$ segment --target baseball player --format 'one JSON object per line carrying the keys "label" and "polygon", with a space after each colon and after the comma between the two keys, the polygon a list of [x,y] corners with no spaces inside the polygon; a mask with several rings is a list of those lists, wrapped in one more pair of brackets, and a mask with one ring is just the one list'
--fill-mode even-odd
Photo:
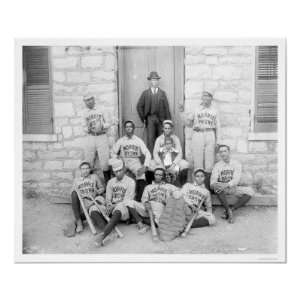
{"label": "baseball player", "polygon": [[112,124],[108,123],[108,116],[104,114],[104,112],[96,107],[95,100],[95,96],[85,96],[83,100],[86,106],[83,115],[83,129],[86,134],[85,142],[84,146],[85,158],[86,162],[87,160],[93,168],[94,166],[95,155],[97,151],[100,164],[102,170],[106,184],[110,178],[110,174],[108,162],[109,158],[109,145],[108,138],[106,134],[108,129]]}
{"label": "baseball player", "polygon": [[75,222],[72,222],[72,228],[73,229],[69,228],[69,234],[65,234],[68,236],[73,236],[75,233],[75,228],[77,233],[82,232],[83,228],[82,220],[84,219],[84,215],[82,213],[82,208],[80,207],[80,203],[77,192],[78,191],[83,199],[89,214],[94,210],[94,205],[92,199],[94,199],[100,203],[105,199],[100,195],[104,193],[105,189],[100,180],[96,174],[91,174],[91,167],[89,162],[83,161],[79,167],[81,176],[75,179],[74,181],[71,195],[72,209],[75,220]]}
{"label": "baseball player", "polygon": [[[149,166],[151,159],[151,155],[144,142],[138,136],[134,135],[135,125],[133,121],[129,120],[124,122],[125,135],[118,140],[114,145],[112,149],[112,158],[121,158],[124,162],[127,169],[133,174],[136,181],[136,197],[137,201],[141,201],[142,194],[146,184],[145,172],[146,172]],[[143,165],[141,161],[143,155],[144,159]]]}
{"label": "baseball player", "polygon": [[[215,165],[213,169],[210,183],[211,187],[217,195],[218,198],[225,209],[225,213],[223,217],[227,219],[229,223],[233,223],[233,211],[243,206],[250,200],[254,193],[253,188],[245,186],[240,186],[239,184],[241,176],[242,168],[241,164],[237,161],[230,158],[230,147],[226,145],[220,145],[218,150],[221,160],[217,163]],[[227,195],[235,195],[238,199],[236,203],[231,207],[229,205],[227,199]]]}
{"label": "baseball player", "polygon": [[[109,180],[106,189],[105,209],[106,209],[108,215],[111,215],[110,221],[105,225],[103,232],[97,237],[95,242],[97,246],[104,246],[103,242],[106,237],[114,228],[120,221],[124,221],[129,220],[130,216],[134,217],[140,234],[146,232],[147,227],[143,224],[141,219],[139,215],[144,213],[145,210],[143,204],[134,200],[135,194],[135,181],[131,178],[125,174],[125,169],[123,161],[119,159],[112,159],[111,161],[112,169],[115,175],[115,177]],[[99,210],[96,217],[97,219],[95,223],[107,223]]]}
{"label": "baseball player", "polygon": [[[186,183],[182,188],[181,192],[183,193],[186,205],[185,207],[186,221],[188,223],[194,214],[197,213],[197,216],[192,224],[192,228],[202,227],[212,225],[214,225],[216,221],[215,217],[212,212],[212,208],[211,197],[210,193],[207,189],[204,184],[205,178],[205,173],[203,169],[197,169],[193,172],[194,178],[194,183]],[[200,207],[204,204],[205,210]]]}
{"label": "baseball player", "polygon": [[[146,186],[143,193],[142,198],[142,202],[145,206],[146,210],[152,210],[154,216],[154,220],[157,226],[159,224],[159,220],[162,213],[166,204],[168,196],[178,188],[173,185],[164,182],[165,172],[164,168],[160,167],[156,167],[154,171],[154,180],[152,184]],[[143,211],[138,212],[142,215],[144,223],[150,225],[150,220],[144,217],[148,217],[148,213],[145,214]]]}
{"label": "baseball player", "polygon": [[174,141],[173,147],[177,154],[174,158],[172,164],[168,168],[168,172],[176,172],[179,168],[179,181],[182,186],[187,181],[188,169],[189,165],[187,161],[182,158],[183,154],[182,155],[182,150],[179,138],[173,133],[173,129],[174,125],[171,120],[165,120],[163,123],[163,134],[158,137],[155,142],[153,153],[153,159],[151,162],[151,169],[154,169],[156,166],[165,167],[161,160],[160,153],[161,148],[165,146],[166,139],[170,138]]}
{"label": "baseball player", "polygon": [[[219,116],[218,112],[215,107],[212,106],[213,95],[205,90],[202,94],[202,102],[199,108],[194,112],[187,114],[185,118],[186,125],[193,128],[192,141],[191,148],[192,146],[192,153],[194,165],[194,169],[200,168],[205,170],[206,176],[205,184],[208,189],[211,187],[209,185],[211,173],[215,162],[215,149],[217,144],[219,144],[220,128]],[[180,107],[181,112],[183,107]]]}

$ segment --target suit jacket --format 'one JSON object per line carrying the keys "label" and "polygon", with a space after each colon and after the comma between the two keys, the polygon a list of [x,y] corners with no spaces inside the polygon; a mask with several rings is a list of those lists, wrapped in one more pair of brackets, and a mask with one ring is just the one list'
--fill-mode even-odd
{"label": "suit jacket", "polygon": [[[137,104],[137,111],[142,122],[143,122],[148,119],[147,118],[151,111],[151,92],[152,94],[151,88],[149,88],[142,93]],[[171,119],[171,115],[170,113],[168,100],[166,94],[162,89],[158,88],[157,94],[159,102],[159,113],[158,117],[160,121],[162,121]]]}

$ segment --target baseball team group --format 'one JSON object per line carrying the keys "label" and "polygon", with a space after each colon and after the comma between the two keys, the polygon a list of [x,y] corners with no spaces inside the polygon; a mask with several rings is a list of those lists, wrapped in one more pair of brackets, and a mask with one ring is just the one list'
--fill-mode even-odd
{"label": "baseball team group", "polygon": [[[190,229],[213,225],[217,222],[212,209],[211,195],[215,194],[220,203],[224,208],[223,218],[234,224],[234,211],[243,206],[250,200],[254,193],[252,187],[239,185],[242,171],[241,163],[231,158],[230,147],[220,143],[220,130],[219,113],[213,103],[213,95],[207,91],[202,92],[201,103],[197,109],[186,114],[182,106],[178,108],[185,126],[191,127],[193,131],[191,145],[192,162],[184,159],[180,140],[173,132],[175,120],[171,117],[167,95],[159,86],[160,75],[154,71],[148,75],[149,88],[142,93],[138,101],[136,109],[147,133],[147,138],[145,142],[135,134],[135,123],[131,120],[124,121],[124,135],[117,140],[110,149],[107,131],[114,124],[97,104],[93,95],[84,96],[85,110],[83,116],[83,127],[86,134],[84,148],[85,158],[79,167],[81,175],[74,180],[71,196],[74,219],[65,229],[65,235],[71,237],[83,231],[83,226],[85,219],[95,235],[95,246],[103,246],[115,232],[122,238],[123,235],[116,225],[122,222],[128,224],[135,223],[139,233],[144,234],[150,228],[154,239],[170,240],[179,236],[186,236]],[[97,152],[104,180],[100,180],[95,171],[95,158]],[[236,200],[232,206],[228,200],[233,194]],[[216,152],[220,160],[216,163]]]}

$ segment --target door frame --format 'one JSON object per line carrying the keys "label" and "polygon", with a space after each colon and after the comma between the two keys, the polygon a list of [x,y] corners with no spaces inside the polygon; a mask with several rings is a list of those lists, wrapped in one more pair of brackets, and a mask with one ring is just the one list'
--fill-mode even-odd
{"label": "door frame", "polygon": [[[182,145],[183,155],[185,152],[185,134],[184,130],[185,126],[178,109],[178,105],[183,104],[184,106],[185,96],[184,90],[185,86],[185,66],[184,62],[185,54],[185,47],[181,46],[172,46],[174,50],[174,108],[175,112],[172,112],[173,118],[176,122],[180,122],[180,128],[177,133]],[[125,58],[124,51],[122,50],[130,48],[135,46],[116,46],[117,62],[118,66],[117,71],[117,78],[118,100],[118,116],[120,121],[118,130],[119,136],[121,136],[123,123],[124,121],[122,116],[123,112],[122,105],[122,97],[124,89],[124,82],[122,74],[123,74]],[[149,47],[160,47],[158,46],[153,46],[153,45]],[[146,47],[145,45],[140,47]]]}

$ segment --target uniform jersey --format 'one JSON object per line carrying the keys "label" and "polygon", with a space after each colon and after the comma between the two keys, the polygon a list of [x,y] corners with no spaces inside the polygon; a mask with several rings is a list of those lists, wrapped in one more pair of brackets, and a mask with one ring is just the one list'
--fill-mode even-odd
{"label": "uniform jersey", "polygon": [[142,203],[149,202],[150,200],[152,210],[155,217],[157,221],[158,221],[161,214],[169,196],[171,192],[177,190],[177,189],[174,185],[161,182],[163,183],[153,183],[149,185],[146,186],[143,193],[141,201]]}
{"label": "uniform jersey", "polygon": [[166,147],[162,147],[161,149],[160,147],[159,154],[160,156],[164,166],[167,167],[171,165],[172,165],[173,162],[178,154],[178,151],[174,148],[172,147],[170,150],[166,149]]}
{"label": "uniform jersey", "polygon": [[212,207],[211,200],[210,192],[205,188],[204,184],[200,186],[194,183],[186,183],[182,188],[182,192],[184,196],[185,201],[189,206],[194,208],[195,209],[199,208],[200,202],[204,203],[207,210],[210,211]]}
{"label": "uniform jersey", "polygon": [[[156,139],[153,151],[153,157],[156,163],[160,164],[161,162],[160,155],[160,149],[165,146],[165,135],[163,134]],[[182,149],[181,144],[179,139],[176,135],[172,134],[170,137],[173,139],[174,143],[174,148],[178,153],[173,162],[176,164],[178,164],[182,159]]]}
{"label": "uniform jersey", "polygon": [[99,191],[103,192],[104,188],[100,180],[96,174],[90,174],[89,176],[85,177],[80,177],[75,179],[73,185],[73,190],[78,191],[80,195],[82,198],[89,197],[95,198],[95,197],[98,192]]}
{"label": "uniform jersey", "polygon": [[86,133],[90,133],[94,131],[97,127],[102,129],[103,133],[104,133],[109,126],[107,122],[107,118],[101,110],[97,109],[96,105],[93,109],[87,108],[84,110],[83,117],[83,128]]}
{"label": "uniform jersey", "polygon": [[221,160],[215,165],[212,171],[211,180],[211,185],[213,185],[218,182],[227,183],[230,185],[228,186],[234,186],[238,185],[239,182],[241,177],[242,167],[240,163],[238,161],[230,159],[231,160],[227,163]]}
{"label": "uniform jersey", "polygon": [[193,128],[199,128],[200,130],[211,129],[218,129],[219,127],[219,121],[218,114],[217,110],[213,107],[212,106],[208,107],[205,107],[201,105],[199,109],[192,113],[188,116],[188,119],[193,122]]}
{"label": "uniform jersey", "polygon": [[134,199],[135,195],[135,181],[131,178],[126,175],[125,174],[121,181],[119,180],[115,177],[109,180],[107,184],[106,193],[106,201],[111,203],[113,204],[117,204],[123,201],[131,201]]}
{"label": "uniform jersey", "polygon": [[145,157],[144,166],[148,167],[150,163],[151,157],[151,155],[145,144],[140,138],[135,135],[133,135],[130,139],[128,136],[124,136],[119,139],[114,145],[112,151],[112,157],[117,157],[119,153],[120,157],[124,159],[130,159],[135,158],[140,159],[142,155],[142,153]]}

